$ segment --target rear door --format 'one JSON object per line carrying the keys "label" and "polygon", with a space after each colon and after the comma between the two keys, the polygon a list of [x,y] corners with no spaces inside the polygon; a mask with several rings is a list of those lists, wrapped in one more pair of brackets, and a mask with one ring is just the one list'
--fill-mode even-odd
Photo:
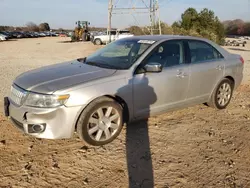
{"label": "rear door", "polygon": [[187,42],[189,47],[190,57],[190,73],[191,71],[190,80],[190,86],[187,94],[187,98],[190,99],[196,99],[207,100],[207,99],[210,95],[212,93],[213,89],[219,81],[224,75],[225,65],[225,60],[224,58],[214,47],[207,43],[203,41],[195,40],[188,40]]}

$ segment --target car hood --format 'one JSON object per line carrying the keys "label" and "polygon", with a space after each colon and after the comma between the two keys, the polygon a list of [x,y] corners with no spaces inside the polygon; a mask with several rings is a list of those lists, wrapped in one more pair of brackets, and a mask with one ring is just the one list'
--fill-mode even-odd
{"label": "car hood", "polygon": [[26,90],[41,93],[45,93],[49,94],[59,90],[67,88],[90,81],[113,75],[117,71],[112,69],[106,69],[81,63],[76,60],[74,61],[66,62],[48,66],[29,71],[22,74],[17,77],[14,82],[16,85]]}

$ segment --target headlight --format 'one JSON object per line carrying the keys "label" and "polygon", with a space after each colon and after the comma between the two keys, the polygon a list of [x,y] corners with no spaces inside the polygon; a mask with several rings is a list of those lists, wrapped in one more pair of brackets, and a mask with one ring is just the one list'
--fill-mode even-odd
{"label": "headlight", "polygon": [[46,95],[33,93],[29,93],[25,101],[25,105],[34,107],[49,108],[57,107],[62,105],[65,104],[65,103],[69,97],[69,95]]}

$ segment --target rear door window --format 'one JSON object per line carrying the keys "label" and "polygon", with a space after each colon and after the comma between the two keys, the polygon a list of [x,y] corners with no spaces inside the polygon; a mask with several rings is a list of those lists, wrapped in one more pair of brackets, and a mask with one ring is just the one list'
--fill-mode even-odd
{"label": "rear door window", "polygon": [[195,41],[188,41],[188,43],[190,51],[191,63],[199,63],[213,60],[217,60],[223,58],[223,56],[213,47],[209,44],[205,42],[201,41],[197,41],[193,40]]}

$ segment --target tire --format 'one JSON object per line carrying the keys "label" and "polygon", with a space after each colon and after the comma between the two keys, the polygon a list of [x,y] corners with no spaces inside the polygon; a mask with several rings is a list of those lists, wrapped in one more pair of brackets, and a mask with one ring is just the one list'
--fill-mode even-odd
{"label": "tire", "polygon": [[82,38],[83,43],[85,40],[86,42],[86,38],[87,34],[85,33],[83,33]]}
{"label": "tire", "polygon": [[208,104],[208,106],[221,110],[219,109],[225,109],[229,104],[231,100],[233,92],[234,86],[233,82],[230,80],[226,78],[224,78],[213,92],[211,96],[210,101],[206,104]]}
{"label": "tire", "polygon": [[[77,126],[77,132],[80,138],[88,144],[95,146],[101,146],[109,143],[113,141],[120,133],[122,129],[123,125],[123,110],[120,104],[113,100],[107,97],[103,97],[96,100],[89,104],[81,114],[78,121]],[[101,115],[101,111],[103,112],[103,116]],[[115,119],[111,120],[110,118]],[[102,116],[102,118],[99,117]]]}
{"label": "tire", "polygon": [[95,45],[102,45],[102,43],[101,39],[95,39],[94,42]]}

